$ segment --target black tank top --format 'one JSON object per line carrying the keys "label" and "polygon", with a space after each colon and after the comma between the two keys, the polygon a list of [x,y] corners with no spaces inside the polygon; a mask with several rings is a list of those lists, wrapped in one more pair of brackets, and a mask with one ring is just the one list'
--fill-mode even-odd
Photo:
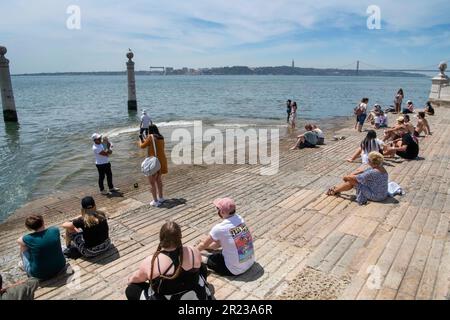
{"label": "black tank top", "polygon": [[[153,291],[159,294],[166,295],[171,295],[185,291],[191,290],[198,284],[199,278],[200,268],[194,268],[194,254],[192,249],[190,249],[193,263],[191,269],[186,271],[182,267],[179,276],[174,279],[167,279],[160,277],[157,278],[152,281],[152,287]],[[178,248],[173,251],[166,251],[162,250],[160,254],[164,254],[170,258],[172,262],[167,269],[162,272],[160,268],[159,259],[158,260],[158,269],[159,273],[169,277],[174,274],[167,274],[173,265],[175,271],[180,264],[179,258],[180,252],[183,248]]]}

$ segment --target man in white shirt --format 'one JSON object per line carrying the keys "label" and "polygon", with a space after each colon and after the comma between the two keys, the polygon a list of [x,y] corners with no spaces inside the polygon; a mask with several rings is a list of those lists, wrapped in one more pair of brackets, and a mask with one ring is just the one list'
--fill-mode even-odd
{"label": "man in white shirt", "polygon": [[149,127],[152,123],[152,121],[150,117],[147,114],[146,109],[142,110],[141,120],[140,127],[140,135],[142,135],[145,131],[145,136],[143,136],[144,140],[148,133]]}
{"label": "man in white shirt", "polygon": [[216,199],[213,203],[218,211],[218,214],[223,221],[212,228],[207,238],[198,245],[198,250],[215,250],[222,247],[221,253],[215,253],[209,256],[207,262],[207,266],[218,274],[228,276],[234,276],[242,274],[248,270],[254,264],[255,260],[253,241],[251,234],[243,218],[235,213],[236,208],[234,200],[227,198]]}
{"label": "man in white shirt", "polygon": [[[112,176],[111,165],[109,161],[109,155],[113,152],[109,149],[105,150],[105,149],[102,143],[102,136],[97,133],[92,134],[92,139],[94,143],[92,147],[95,157],[95,161],[97,169],[99,174],[99,178],[98,182],[101,194],[106,195],[110,194],[110,193],[115,191],[119,191],[120,189],[114,187],[113,182]],[[109,191],[109,193],[104,187],[104,179],[106,175]]]}

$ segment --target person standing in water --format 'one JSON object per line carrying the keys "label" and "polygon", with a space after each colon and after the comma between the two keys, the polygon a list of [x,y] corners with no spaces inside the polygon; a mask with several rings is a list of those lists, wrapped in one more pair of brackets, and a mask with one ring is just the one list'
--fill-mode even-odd
{"label": "person standing in water", "polygon": [[401,111],[401,107],[404,96],[404,94],[402,88],[400,88],[397,93],[394,99],[395,109],[395,113],[400,113]]}
{"label": "person standing in water", "polygon": [[[149,127],[152,123],[152,122],[151,118],[147,115],[147,113],[145,109],[143,109],[142,112],[140,126],[140,135],[143,135],[144,140],[148,134]],[[142,134],[146,133],[145,134],[145,135]]]}
{"label": "person standing in water", "polygon": [[286,102],[287,112],[287,123],[289,123],[291,112],[292,107],[291,106],[291,101],[289,98]]}
{"label": "person standing in water", "polygon": [[295,101],[292,103],[290,117],[289,122],[290,120],[291,129],[295,129],[296,128],[297,114],[297,105]]}

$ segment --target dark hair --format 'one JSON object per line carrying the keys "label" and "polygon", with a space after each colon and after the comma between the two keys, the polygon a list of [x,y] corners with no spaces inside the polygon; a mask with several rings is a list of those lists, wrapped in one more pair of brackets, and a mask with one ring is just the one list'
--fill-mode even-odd
{"label": "dark hair", "polygon": [[402,117],[406,120],[408,120],[405,122],[409,122],[410,120],[410,118],[408,114],[406,114]]}
{"label": "dark hair", "polygon": [[285,102],[287,102],[291,103],[291,100],[289,99]]}
{"label": "dark hair", "polygon": [[365,97],[363,98],[362,98],[361,102],[363,103],[367,103],[369,100],[370,99]]}
{"label": "dark hair", "polygon": [[183,262],[183,254],[182,235],[180,226],[176,222],[168,221],[161,227],[159,236],[160,240],[157,250],[153,256],[151,262],[151,266],[150,281],[152,280],[153,274],[153,269],[155,261],[157,257],[160,253],[162,248],[175,247],[179,252],[179,264],[177,268],[172,276],[167,276],[160,273],[159,277],[165,279],[172,280],[178,277],[181,271],[182,266]]}
{"label": "dark hair", "polygon": [[158,127],[154,124],[150,124],[148,130],[149,128],[149,135],[153,134],[157,136],[157,138],[163,138],[161,139],[165,138],[160,134]]}
{"label": "dark hair", "polygon": [[421,118],[425,118],[425,112],[421,111],[419,113],[418,111],[418,116]]}
{"label": "dark hair", "polygon": [[369,130],[365,138],[361,143],[361,149],[366,153],[368,153],[372,151],[379,151],[378,149],[378,145],[375,140],[377,137],[376,131],[372,130]]}
{"label": "dark hair", "polygon": [[294,101],[293,103],[292,101],[292,106],[293,106],[297,107],[297,103]]}
{"label": "dark hair", "polygon": [[404,89],[400,88],[397,93],[398,94],[402,94],[400,95],[404,96],[403,90]]}
{"label": "dark hair", "polygon": [[309,131],[313,130],[313,128],[311,124],[309,123],[308,122],[305,126],[305,128],[308,132]]}
{"label": "dark hair", "polygon": [[33,215],[28,216],[25,221],[25,225],[28,229],[36,231],[37,230],[43,226],[44,222],[42,215],[37,215],[33,214]]}

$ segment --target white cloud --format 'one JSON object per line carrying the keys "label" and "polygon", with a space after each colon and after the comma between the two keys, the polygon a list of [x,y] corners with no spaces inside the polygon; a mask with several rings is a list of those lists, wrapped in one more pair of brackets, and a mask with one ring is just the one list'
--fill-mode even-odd
{"label": "white cloud", "polygon": [[[73,59],[75,66],[77,61],[91,59],[93,64],[101,58],[98,54],[118,54],[129,47],[146,54],[152,55],[152,59],[163,59],[168,56],[179,56],[181,61],[185,57],[197,54],[204,55],[212,51],[216,54],[220,50],[225,50],[251,44],[259,44],[288,36],[305,32],[318,34],[323,30],[339,30],[346,31],[358,26],[366,28],[366,8],[373,3],[381,8],[382,28],[387,32],[407,32],[409,41],[403,45],[417,47],[429,45],[438,35],[429,35],[420,31],[437,25],[449,23],[450,2],[446,0],[412,1],[364,0],[318,1],[272,0],[230,0],[226,1],[208,0],[183,0],[152,1],[136,0],[127,2],[112,0],[43,0],[37,1],[15,0],[2,3],[0,25],[5,43],[15,55],[27,60],[41,61],[46,57],[57,59]],[[67,18],[66,9],[71,4],[80,5],[82,17],[82,31],[71,31],[66,29],[65,24]],[[262,50],[276,54],[284,52],[283,46],[290,46],[292,50],[302,52],[296,46],[271,42]],[[224,27],[209,28],[205,26],[192,24],[191,19],[199,19],[219,24]],[[19,60],[19,70],[28,69],[29,64]],[[180,63],[189,65],[194,59]],[[318,40],[324,47],[327,42]],[[40,52],[33,52],[40,45]],[[34,72],[38,69],[38,65],[32,68]],[[26,51],[18,53],[18,49]]]}

